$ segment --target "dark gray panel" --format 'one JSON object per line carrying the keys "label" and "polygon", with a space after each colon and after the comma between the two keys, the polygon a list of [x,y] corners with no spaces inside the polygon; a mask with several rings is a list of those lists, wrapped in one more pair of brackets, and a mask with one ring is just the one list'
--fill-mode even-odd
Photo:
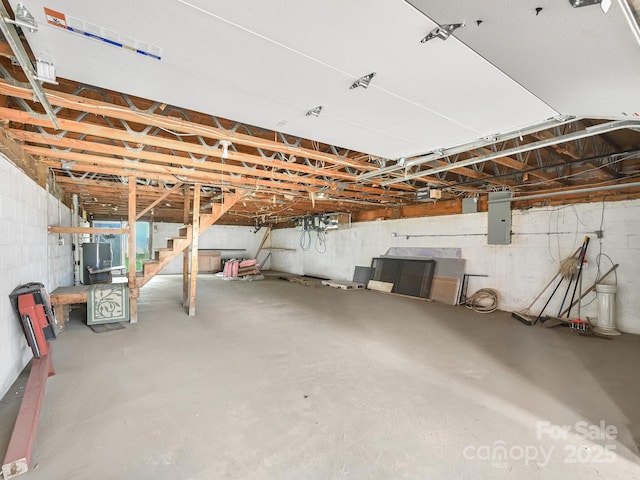
{"label": "dark gray panel", "polygon": [[511,192],[494,192],[489,194],[488,217],[488,244],[493,245],[508,245],[511,241],[511,202],[492,203],[491,201],[511,198]]}
{"label": "dark gray panel", "polygon": [[353,282],[358,283],[362,283],[366,285],[369,282],[371,274],[371,268],[363,266],[356,266],[354,272],[353,278]]}

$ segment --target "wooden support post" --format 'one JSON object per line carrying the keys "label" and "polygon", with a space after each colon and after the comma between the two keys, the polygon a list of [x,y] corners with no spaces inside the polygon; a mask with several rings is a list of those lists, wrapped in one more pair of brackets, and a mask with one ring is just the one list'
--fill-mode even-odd
{"label": "wooden support post", "polygon": [[198,269],[198,255],[199,233],[199,224],[200,220],[199,216],[200,204],[200,184],[196,183],[194,187],[192,226],[191,259],[191,270],[188,306],[189,316],[195,316],[197,279]]}
{"label": "wooden support post", "polygon": [[138,290],[136,284],[136,176],[128,176],[128,220],[129,224],[128,241],[128,264],[129,270],[128,274],[130,309],[130,323],[137,323],[137,306]]}
{"label": "wooden support post", "polygon": [[[189,250],[187,247],[183,252],[183,307],[188,307],[189,293]],[[184,199],[183,222],[185,226],[189,224],[190,220],[190,185],[184,185]]]}
{"label": "wooden support post", "polygon": [[2,466],[2,472],[6,480],[25,473],[29,470],[33,448],[35,441],[40,413],[43,401],[47,378],[55,374],[54,373],[51,357],[51,344],[49,344],[49,354],[39,359],[34,358],[21,405]]}

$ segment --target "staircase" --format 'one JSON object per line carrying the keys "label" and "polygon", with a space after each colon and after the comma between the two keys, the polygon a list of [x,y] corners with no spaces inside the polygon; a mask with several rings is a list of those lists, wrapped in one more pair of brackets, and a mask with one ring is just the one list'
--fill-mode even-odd
{"label": "staircase", "polygon": [[[181,253],[191,245],[193,237],[193,225],[186,225],[180,229],[177,237],[172,238],[167,241],[167,248],[158,249],[155,254],[155,258],[142,261],[143,269],[142,276],[138,276],[136,282],[136,287],[142,287],[148,283],[152,278],[160,272],[173,260]],[[245,192],[238,192],[238,193],[226,195],[223,203],[213,204],[211,214],[200,214],[199,229],[200,235],[213,225],[239,200],[244,196]]]}

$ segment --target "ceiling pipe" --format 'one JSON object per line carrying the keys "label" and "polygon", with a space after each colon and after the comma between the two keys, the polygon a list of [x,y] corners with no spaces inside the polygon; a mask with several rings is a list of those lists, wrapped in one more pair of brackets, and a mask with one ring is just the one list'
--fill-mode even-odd
{"label": "ceiling pipe", "polygon": [[[520,175],[547,169],[570,166],[577,164],[593,162],[605,159],[610,159],[612,163],[616,163],[622,160],[632,159],[634,155],[640,154],[640,149],[636,149],[610,154],[606,154],[554,163],[540,167],[536,167],[493,176],[454,183],[446,185],[446,188],[452,188],[486,182],[490,180],[495,180],[513,177]],[[600,167],[606,167],[611,165],[607,164],[605,165],[600,165]],[[625,156],[621,159],[617,156]],[[620,174],[620,178],[625,175]]]}
{"label": "ceiling pipe", "polygon": [[356,181],[361,181],[387,173],[404,169],[423,164],[428,162],[468,151],[477,148],[489,146],[498,142],[510,140],[558,126],[579,121],[584,117],[576,117],[568,116],[566,117],[557,117],[533,126],[500,135],[496,135],[489,139],[484,138],[458,146],[440,150],[408,160],[402,161],[399,160],[396,164],[373,171],[367,172],[356,177]]}
{"label": "ceiling pipe", "polygon": [[14,26],[10,24],[12,20],[1,1],[0,3],[0,29],[15,56],[32,88],[33,93],[38,102],[42,105],[46,113],[56,130],[58,130],[57,118],[51,106],[41,85],[38,81],[37,75],[26,51],[22,44]]}
{"label": "ceiling pipe", "polygon": [[578,189],[555,192],[537,194],[492,200],[487,203],[491,204],[509,202],[513,202],[523,200],[528,200],[576,194],[622,189],[640,187],[640,182],[631,182],[633,183],[619,184],[582,188]]}
{"label": "ceiling pipe", "polygon": [[586,128],[585,130],[549,139],[531,143],[517,147],[481,156],[418,172],[382,182],[382,186],[398,183],[416,178],[432,175],[461,167],[465,167],[499,158],[517,154],[580,139],[603,134],[622,129],[636,128],[640,127],[640,121],[636,120],[623,120],[621,121],[615,121]]}

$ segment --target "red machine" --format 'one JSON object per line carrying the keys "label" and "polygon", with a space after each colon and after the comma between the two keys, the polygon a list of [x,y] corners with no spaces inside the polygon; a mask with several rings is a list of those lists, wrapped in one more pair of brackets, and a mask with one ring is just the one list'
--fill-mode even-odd
{"label": "red machine", "polygon": [[56,338],[56,329],[55,320],[51,309],[48,295],[42,283],[29,283],[15,289],[10,295],[14,307],[20,318],[21,324],[28,343],[32,350],[35,358],[40,358],[47,355],[49,350],[47,341]]}

